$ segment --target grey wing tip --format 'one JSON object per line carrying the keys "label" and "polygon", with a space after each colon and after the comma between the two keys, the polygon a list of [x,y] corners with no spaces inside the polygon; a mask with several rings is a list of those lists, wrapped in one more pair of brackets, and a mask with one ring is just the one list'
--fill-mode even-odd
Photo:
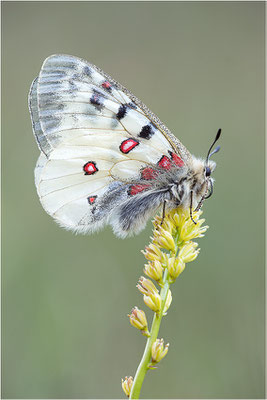
{"label": "grey wing tip", "polygon": [[34,109],[33,101],[34,103],[34,97],[36,93],[38,80],[38,77],[36,77],[32,82],[30,88],[28,96],[28,105],[31,118],[32,124],[34,124],[34,112],[33,107]]}
{"label": "grey wing tip", "polygon": [[30,112],[31,115],[32,113],[31,109],[32,105],[32,102],[33,92],[35,89],[37,85],[39,76],[38,76],[32,81],[28,95],[28,105]]}
{"label": "grey wing tip", "polygon": [[57,54],[53,54],[47,57],[44,61],[41,68],[41,72],[47,65],[49,65],[51,62],[52,66],[55,61],[55,65],[58,61],[59,62],[64,65],[64,63],[69,64],[73,63],[71,64],[75,65],[79,63],[84,63],[87,65],[91,65],[95,68],[94,64],[89,63],[88,61],[82,58],[72,55],[71,55],[60,53]]}
{"label": "grey wing tip", "polygon": [[84,61],[81,58],[71,55],[60,53],[56,54],[53,54],[49,56],[43,61],[42,67],[42,69],[44,65],[48,63],[47,62],[54,60],[67,60],[72,61],[76,60],[76,61],[80,60]]}
{"label": "grey wing tip", "polygon": [[33,81],[31,85],[28,97],[28,103],[30,114],[33,132],[37,143],[40,150],[43,153],[47,156],[47,155],[51,149],[51,147],[44,133],[40,124],[38,103],[37,94],[38,77],[33,80]]}

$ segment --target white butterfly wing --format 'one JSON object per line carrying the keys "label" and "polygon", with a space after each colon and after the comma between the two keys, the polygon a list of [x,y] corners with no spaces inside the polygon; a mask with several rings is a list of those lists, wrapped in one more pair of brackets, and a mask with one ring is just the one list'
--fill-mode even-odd
{"label": "white butterfly wing", "polygon": [[[38,193],[44,209],[66,228],[85,233],[93,231],[110,222],[112,212],[120,203],[129,200],[129,183],[140,180],[140,172],[143,168],[159,164],[163,157],[167,160],[174,151],[186,162],[191,156],[184,147],[145,106],[128,91],[95,66],[73,56],[55,55],[45,60],[39,76],[33,83],[30,91],[29,100],[33,128],[41,153],[36,167],[35,178]],[[137,194],[143,190],[138,184],[132,193]]]}

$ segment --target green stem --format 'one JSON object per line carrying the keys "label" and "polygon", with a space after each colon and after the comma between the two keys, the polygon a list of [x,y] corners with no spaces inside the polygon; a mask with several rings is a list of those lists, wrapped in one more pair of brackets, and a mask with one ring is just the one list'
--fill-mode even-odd
{"label": "green stem", "polygon": [[165,269],[163,280],[163,286],[160,292],[161,302],[161,309],[159,313],[155,313],[154,316],[150,332],[150,336],[147,340],[146,346],[144,351],[143,356],[136,372],[130,395],[130,399],[139,399],[141,389],[146,373],[149,368],[149,364],[151,363],[151,352],[152,344],[156,341],[158,334],[165,304],[166,302],[168,292],[170,284],[169,281],[169,274],[167,268]]}

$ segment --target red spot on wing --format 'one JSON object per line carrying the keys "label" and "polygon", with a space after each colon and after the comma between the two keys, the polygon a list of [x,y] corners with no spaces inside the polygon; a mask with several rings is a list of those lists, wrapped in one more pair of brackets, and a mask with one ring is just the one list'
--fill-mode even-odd
{"label": "red spot on wing", "polygon": [[149,185],[145,185],[138,184],[130,186],[129,191],[128,189],[128,194],[131,195],[135,195],[145,190],[151,186]]}
{"label": "red spot on wing", "polygon": [[175,165],[179,167],[182,167],[184,164],[183,160],[175,153],[169,151],[170,156],[171,154],[171,159],[168,157],[164,155],[161,158],[158,163],[159,166],[167,170],[169,170]]}
{"label": "red spot on wing", "polygon": [[151,180],[156,179],[157,175],[158,175],[157,170],[156,172],[153,168],[149,167],[144,168],[141,172],[141,175],[143,179],[147,180]]}
{"label": "red spot on wing", "polygon": [[138,141],[134,139],[127,139],[123,141],[120,146],[120,149],[122,153],[126,154],[128,153],[139,144],[139,141]]}
{"label": "red spot on wing", "polygon": [[162,156],[158,163],[159,166],[167,170],[169,170],[172,166],[172,162],[168,157],[164,155],[165,156]]}
{"label": "red spot on wing", "polygon": [[175,153],[170,152],[172,160],[174,163],[176,165],[180,167],[184,166],[184,163],[182,159]]}
{"label": "red spot on wing", "polygon": [[90,196],[87,198],[88,202],[90,205],[94,204],[97,197],[96,195],[94,196]]}
{"label": "red spot on wing", "polygon": [[95,162],[91,161],[87,162],[83,167],[83,169],[85,173],[85,175],[91,175],[97,172],[98,170],[98,169]]}
{"label": "red spot on wing", "polygon": [[107,81],[106,81],[102,83],[102,87],[108,90],[111,90],[111,84]]}

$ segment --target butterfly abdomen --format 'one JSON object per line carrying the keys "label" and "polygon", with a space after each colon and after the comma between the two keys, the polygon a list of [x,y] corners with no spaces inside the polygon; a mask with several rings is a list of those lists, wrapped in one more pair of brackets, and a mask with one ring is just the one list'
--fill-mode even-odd
{"label": "butterfly abdomen", "polygon": [[139,233],[145,226],[149,217],[155,213],[161,205],[166,197],[166,192],[158,192],[145,192],[141,195],[133,197],[119,206],[111,216],[110,220],[114,233],[120,237],[124,238],[130,234],[130,235]]}

